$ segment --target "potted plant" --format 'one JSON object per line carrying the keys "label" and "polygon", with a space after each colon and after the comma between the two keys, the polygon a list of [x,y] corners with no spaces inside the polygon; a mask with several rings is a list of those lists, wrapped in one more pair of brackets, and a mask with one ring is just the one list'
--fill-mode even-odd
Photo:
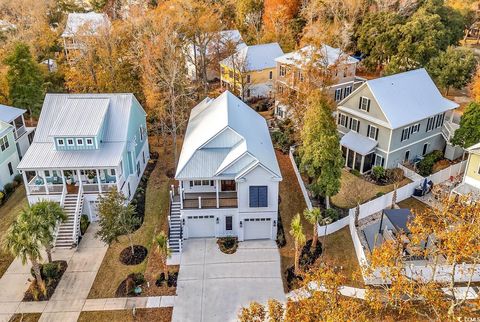
{"label": "potted plant", "polygon": [[95,176],[94,172],[90,170],[90,171],[87,172],[87,179],[88,183],[93,183]]}
{"label": "potted plant", "polygon": [[70,171],[66,171],[65,174],[66,179],[67,177],[66,182],[69,186],[70,185],[73,183],[72,172]]}

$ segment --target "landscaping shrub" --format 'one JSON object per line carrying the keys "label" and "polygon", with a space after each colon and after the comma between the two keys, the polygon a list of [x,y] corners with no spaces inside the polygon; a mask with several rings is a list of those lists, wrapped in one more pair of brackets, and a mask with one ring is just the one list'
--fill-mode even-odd
{"label": "landscaping shrub", "polygon": [[49,300],[53,294],[63,275],[67,268],[67,261],[54,261],[51,263],[41,264],[40,269],[41,276],[44,280],[47,290],[47,294],[45,297],[39,290],[36,282],[35,275],[32,268],[31,270],[31,274],[33,277],[32,282],[29,287],[25,293],[23,301],[28,301]]}
{"label": "landscaping shrub", "polygon": [[386,193],[380,191],[376,193],[376,196],[377,198],[382,196]]}
{"label": "landscaping shrub", "polygon": [[160,274],[155,283],[156,287],[160,287],[166,282],[168,287],[176,287],[177,285],[178,272],[168,272],[168,277],[169,278],[165,279],[165,274],[163,273]]}
{"label": "landscaping shrub", "polygon": [[82,215],[80,221],[80,225],[81,235],[84,235],[89,225],[90,224],[89,219],[87,215]]}
{"label": "landscaping shrub", "polygon": [[217,243],[219,245],[219,249],[224,253],[227,254],[231,254],[235,253],[238,246],[238,241],[236,237],[221,237],[223,238],[218,238]]}
{"label": "landscaping shrub", "polygon": [[146,280],[143,274],[144,273],[132,273],[128,275],[126,279],[121,282],[117,289],[116,294],[117,297],[135,296],[139,295],[134,292],[134,291],[137,286],[141,286],[146,283]]}
{"label": "landscaping shrub", "polygon": [[293,136],[294,134],[294,130],[292,122],[288,119],[284,120],[286,121],[279,122],[278,127],[279,129],[275,131],[271,134],[272,140],[275,147],[285,153],[288,153],[290,146],[294,145],[294,140]]}
{"label": "landscaping shrub", "polygon": [[6,196],[7,194],[7,196],[14,192],[14,187],[12,183],[8,183],[4,185],[4,192]]}
{"label": "landscaping shrub", "polygon": [[53,279],[57,278],[60,271],[60,264],[58,263],[53,262],[51,263],[47,263],[42,265],[42,269],[41,271],[42,277],[48,280],[49,279]]}
{"label": "landscaping shrub", "polygon": [[403,180],[404,176],[404,173],[402,169],[398,168],[393,168],[395,169],[387,169],[385,175],[390,183],[394,183]]}
{"label": "landscaping shrub", "polygon": [[331,218],[333,222],[339,219],[339,214],[337,210],[333,208],[329,208],[325,210],[325,212],[326,216]]}
{"label": "landscaping shrub", "polygon": [[285,246],[286,244],[285,232],[284,231],[282,222],[280,214],[280,211],[278,215],[277,228],[277,235],[276,242],[278,247],[281,248]]}
{"label": "landscaping shrub", "polygon": [[351,173],[356,176],[359,177],[361,176],[359,175],[361,175],[359,171],[355,169],[351,169],[350,172]]}
{"label": "landscaping shrub", "polygon": [[425,177],[431,174],[433,169],[434,164],[443,158],[443,154],[441,151],[437,150],[428,154],[417,164],[417,168],[420,175]]}
{"label": "landscaping shrub", "polygon": [[372,176],[374,179],[374,180],[378,181],[384,178],[385,176],[385,169],[381,166],[376,166],[372,168]]}
{"label": "landscaping shrub", "polygon": [[16,174],[14,177],[13,181],[17,183],[19,185],[23,182],[23,178],[21,174]]}

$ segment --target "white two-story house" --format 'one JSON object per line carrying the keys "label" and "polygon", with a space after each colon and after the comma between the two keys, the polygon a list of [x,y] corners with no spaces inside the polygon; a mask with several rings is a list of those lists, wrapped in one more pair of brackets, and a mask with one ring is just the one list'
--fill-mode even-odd
{"label": "white two-story house", "polygon": [[92,222],[98,220],[97,205],[97,197],[113,188],[123,193],[130,202],[139,183],[150,156],[149,151],[145,112],[133,94],[46,94],[34,139],[32,144],[18,166],[23,175],[29,203],[33,204],[39,200],[47,199],[59,202],[69,216],[68,220],[59,227],[56,242],[56,246],[69,247],[76,245],[79,232],[79,216],[85,213]]}
{"label": "white two-story house", "polygon": [[20,159],[22,159],[33,140],[33,138],[35,131],[35,127],[28,127],[25,125],[24,114],[26,110],[0,104],[0,120],[11,125],[13,129],[14,139],[17,148],[17,152]]}
{"label": "white two-story house", "polygon": [[225,92],[215,99],[206,98],[192,109],[175,176],[179,183],[179,187],[173,198],[172,209],[179,208],[177,214],[181,217],[183,238],[236,236],[240,241],[252,239],[275,239],[277,231],[279,183],[282,178],[265,119],[258,114],[229,91]]}
{"label": "white two-story house", "polygon": [[346,167],[357,170],[361,173],[370,171],[373,166],[381,166],[385,168],[394,168],[400,163],[407,162],[414,162],[426,154],[435,150],[448,150],[445,156],[453,159],[460,155],[456,148],[451,146],[448,142],[451,136],[453,112],[459,105],[443,97],[425,69],[419,69],[367,81],[351,94],[339,103],[336,114],[338,130],[342,136],[341,144]]}

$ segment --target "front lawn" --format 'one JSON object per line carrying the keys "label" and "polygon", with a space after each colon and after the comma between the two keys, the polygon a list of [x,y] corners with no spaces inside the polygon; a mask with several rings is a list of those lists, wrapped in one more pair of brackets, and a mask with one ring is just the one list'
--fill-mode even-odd
{"label": "front lawn", "polygon": [[[339,192],[334,196],[331,199],[332,204],[340,208],[348,209],[353,208],[356,206],[355,198],[352,198],[351,188],[352,186],[361,185],[363,193],[363,197],[361,203],[368,201],[376,197],[381,194],[385,194],[390,192],[394,190],[394,185],[392,184],[382,186],[369,182],[365,180],[361,177],[356,176],[344,168],[342,171],[341,183],[341,187]],[[411,182],[408,178],[405,178],[400,182],[399,187],[403,186]]]}
{"label": "front lawn", "polygon": [[[124,265],[119,261],[119,257],[122,250],[129,246],[128,239],[124,236],[120,237],[119,242],[114,242],[108,249],[89,294],[88,298],[110,298],[115,296],[118,287],[123,280],[131,273],[143,273],[147,281],[150,282],[151,288],[155,288],[155,282],[161,271],[155,263],[151,263],[152,259],[158,262],[158,257],[154,255],[157,252],[153,242],[153,237],[161,231],[168,231],[169,192],[170,186],[173,182],[166,174],[173,166],[172,148],[168,146],[164,147],[157,147],[151,146],[151,152],[159,152],[159,157],[155,168],[151,173],[146,190],[145,211],[145,215],[143,224],[133,235],[133,243],[137,245],[142,245],[146,247],[148,251],[148,258],[138,265]],[[151,294],[153,290],[149,289],[144,292]],[[156,140],[151,138],[152,145]]]}
{"label": "front lawn", "polygon": [[148,309],[140,308],[136,310],[135,316],[133,316],[133,311],[131,310],[100,311],[96,311],[82,312],[79,317],[78,322],[114,322],[118,321],[125,322],[149,322],[153,321],[158,322],[170,322],[171,320],[173,309],[171,308],[152,308]]}
{"label": "front lawn", "polygon": [[[0,239],[4,236],[10,226],[16,218],[21,209],[28,206],[28,201],[26,195],[25,189],[23,186],[19,186],[2,206],[0,206]],[[10,265],[14,258],[10,253],[4,251],[0,247],[0,278],[1,278]]]}

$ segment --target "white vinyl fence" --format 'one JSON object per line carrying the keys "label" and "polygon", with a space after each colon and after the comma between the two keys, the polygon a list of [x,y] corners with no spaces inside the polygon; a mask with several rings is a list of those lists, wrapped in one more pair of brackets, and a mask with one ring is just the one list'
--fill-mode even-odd
{"label": "white vinyl fence", "polygon": [[427,177],[427,178],[430,182],[430,179],[434,184],[438,184],[446,181],[453,177],[454,178],[462,174],[465,170],[467,162],[466,160],[465,160],[461,162],[453,165],[447,168],[433,174]]}
{"label": "white vinyl fence", "polygon": [[289,154],[290,160],[299,184],[306,203],[308,209],[311,210],[313,207],[306,188],[294,158],[293,153],[295,150],[294,146],[290,147]]}
{"label": "white vinyl fence", "polygon": [[404,173],[405,177],[406,177],[413,181],[417,181],[425,178],[423,178],[423,177],[414,171],[404,166],[399,163],[398,166],[398,168],[402,169]]}

